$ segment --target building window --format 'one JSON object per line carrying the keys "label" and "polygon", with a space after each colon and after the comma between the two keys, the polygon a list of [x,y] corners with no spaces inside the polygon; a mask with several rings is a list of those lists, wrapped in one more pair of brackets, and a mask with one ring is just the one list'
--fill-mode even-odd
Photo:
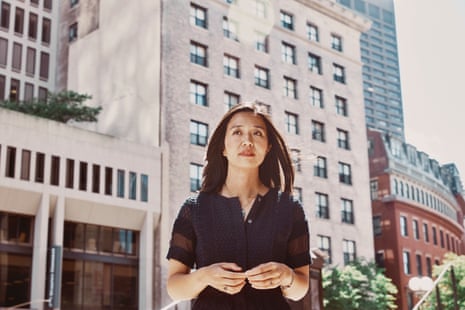
{"label": "building window", "polygon": [[228,17],[223,17],[223,33],[224,37],[237,41],[238,41],[238,31],[237,33],[238,28],[237,23],[228,19]]}
{"label": "building window", "polygon": [[27,48],[26,63],[26,74],[30,76],[34,76],[35,72],[35,66],[36,50],[33,48],[29,47]]}
{"label": "building window", "polygon": [[296,149],[291,149],[290,151],[291,159],[293,164],[294,170],[300,172],[301,170],[301,169],[300,150]]}
{"label": "building window", "polygon": [[[0,38],[0,66],[2,67],[6,67],[7,63],[8,55],[8,40],[4,39],[5,38]],[[2,96],[1,100],[5,99]]]}
{"label": "building window", "polygon": [[196,42],[191,41],[190,46],[190,62],[196,64],[207,67],[207,47],[203,45]]}
{"label": "building window", "polygon": [[255,46],[256,50],[261,52],[268,53],[268,36],[261,33],[256,32],[255,35]]}
{"label": "building window", "polygon": [[348,116],[347,100],[344,98],[337,96],[335,96],[335,100],[336,112],[338,115],[347,116]]}
{"label": "building window", "polygon": [[445,248],[444,239],[444,234],[442,230],[440,230],[439,233],[440,240],[440,244],[441,248]]}
{"label": "building window", "polygon": [[318,28],[316,25],[309,23],[307,23],[307,36],[310,41],[313,41],[318,42],[319,40],[319,33]]}
{"label": "building window", "polygon": [[50,178],[50,184],[53,185],[57,186],[59,185],[60,165],[60,157],[56,156],[51,156]]}
{"label": "building window", "polygon": [[290,30],[294,30],[294,24],[293,15],[283,11],[281,11],[280,14],[280,18],[282,27]]}
{"label": "building window", "polygon": [[407,237],[408,235],[407,217],[405,216],[400,216],[400,230],[401,236]]}
{"label": "building window", "polygon": [[206,9],[201,7],[194,4],[191,4],[190,9],[190,24],[196,26],[207,29],[207,11]]}
{"label": "building window", "polygon": [[328,219],[329,219],[329,204],[328,195],[326,194],[316,192],[315,195],[316,215],[317,218]]}
{"label": "building window", "polygon": [[79,0],[70,0],[70,7],[72,8],[78,4],[79,2]]}
{"label": "building window", "polygon": [[207,106],[207,85],[199,82],[194,81],[190,81],[190,103],[202,106]]}
{"label": "building window", "polygon": [[208,125],[197,121],[191,120],[190,123],[190,143],[194,145],[197,145],[204,146],[207,144],[208,134]]}
{"label": "building window", "polygon": [[17,101],[19,100],[20,90],[20,81],[15,79],[11,79],[10,82],[10,92],[9,97],[10,101]]}
{"label": "building window", "polygon": [[239,103],[240,99],[240,96],[236,94],[229,92],[225,91],[224,94],[224,102],[228,110]]}
{"label": "building window", "polygon": [[266,6],[264,1],[256,0],[254,2],[255,11],[255,15],[260,18],[266,18],[267,13],[266,10]]}
{"label": "building window", "polygon": [[264,88],[268,88],[270,87],[269,78],[269,70],[258,66],[255,66],[254,70],[255,84],[256,85]]}
{"label": "building window", "polygon": [[73,24],[69,26],[68,36],[68,40],[69,42],[73,42],[73,41],[77,40],[78,36],[78,23],[73,23]]}
{"label": "building window", "polygon": [[79,169],[79,190],[84,191],[88,190],[87,189],[87,186],[88,164],[85,162],[80,162]]}
{"label": "building window", "polygon": [[423,276],[422,260],[422,256],[420,254],[416,254],[416,259],[417,275],[419,276]]}
{"label": "building window", "polygon": [[325,127],[324,123],[312,120],[312,139],[315,140],[323,142],[325,142]]}
{"label": "building window", "polygon": [[297,81],[294,79],[288,77],[284,77],[284,85],[283,89],[284,95],[285,97],[289,97],[295,99],[297,99]]}
{"label": "building window", "polygon": [[74,160],[70,159],[67,159],[66,162],[66,168],[65,183],[65,187],[70,189],[74,188]]}
{"label": "building window", "polygon": [[433,240],[433,244],[436,245],[438,244],[437,239],[437,234],[436,227],[432,227],[432,234]]}
{"label": "building window", "polygon": [[43,18],[42,23],[42,28],[41,37],[42,43],[46,44],[46,45],[50,44],[51,32],[51,20],[47,18]]}
{"label": "building window", "polygon": [[327,255],[326,256],[325,260],[326,264],[330,264],[332,263],[331,246],[331,238],[328,236],[318,235],[318,248],[323,252]]}
{"label": "building window", "polygon": [[331,45],[332,49],[336,50],[340,52],[342,52],[343,49],[342,44],[342,38],[340,36],[333,34],[331,36]]}
{"label": "building window", "polygon": [[235,57],[227,55],[224,55],[223,62],[224,74],[231,77],[238,78],[240,77],[239,70],[239,59]]}
{"label": "building window", "polygon": [[426,272],[428,277],[432,277],[432,262],[430,257],[426,257]]}
{"label": "building window", "polygon": [[291,134],[299,134],[298,117],[298,115],[293,113],[287,112],[285,112],[286,121],[285,119],[286,128],[287,132]]}
{"label": "building window", "polygon": [[412,227],[414,239],[419,240],[420,236],[419,233],[419,229],[418,220],[415,220],[415,218],[412,222]]}
{"label": "building window", "polygon": [[113,192],[113,169],[110,167],[105,167],[105,195],[107,195],[111,196]]}
{"label": "building window", "polygon": [[41,52],[40,57],[40,78],[44,80],[48,80],[49,76],[49,54],[45,52]]}
{"label": "building window", "polygon": [[52,0],[44,0],[43,6],[45,10],[52,10]]}
{"label": "building window", "polygon": [[428,244],[429,240],[429,234],[428,225],[427,223],[423,223],[423,233],[425,242],[427,242]]}
{"label": "building window", "polygon": [[0,27],[5,29],[7,30],[9,29],[10,17],[10,6],[8,3],[4,2],[2,2],[1,7],[1,14]]}
{"label": "building window", "polygon": [[8,177],[13,178],[15,177],[16,157],[16,149],[17,148],[8,146],[7,148],[6,161],[5,176]]}
{"label": "building window", "polygon": [[350,185],[352,184],[351,167],[349,164],[341,162],[340,161],[338,165],[339,169],[339,178],[340,182],[346,184]]}
{"label": "building window", "polygon": [[124,198],[125,192],[125,171],[120,169],[118,169],[117,172],[117,197]]}
{"label": "building window", "polygon": [[47,88],[41,87],[39,87],[38,98],[42,100],[46,100],[48,96],[48,92]]}
{"label": "building window", "polygon": [[370,183],[370,195],[371,200],[375,200],[378,199],[378,181],[376,180],[371,180]]}
{"label": "building window", "polygon": [[346,265],[355,260],[356,258],[356,246],[355,241],[349,240],[343,240],[343,254],[344,264]]}
{"label": "building window", "polygon": [[141,174],[140,177],[141,186],[140,191],[140,200],[143,202],[148,202],[148,175],[144,174]]}
{"label": "building window", "polygon": [[343,223],[354,224],[354,218],[353,201],[348,199],[341,198],[341,219]]}
{"label": "building window", "polygon": [[381,216],[374,216],[373,219],[373,227],[374,235],[377,236],[381,235],[382,233],[382,225]]}
{"label": "building window", "polygon": [[410,275],[411,271],[410,254],[408,251],[403,251],[403,268],[404,274],[409,275]]}
{"label": "building window", "polygon": [[289,64],[296,64],[296,51],[295,46],[289,44],[285,42],[282,42],[281,49],[282,57],[282,61]]}
{"label": "building window", "polygon": [[343,83],[345,84],[346,80],[345,73],[345,68],[337,64],[333,64],[333,79],[338,82]]}
{"label": "building window", "polygon": [[129,172],[129,193],[128,198],[132,200],[136,200],[137,186],[137,174],[134,172]]}
{"label": "building window", "polygon": [[191,163],[190,166],[190,190],[191,192],[195,192],[199,191],[201,187],[202,171],[203,168],[202,165]]}
{"label": "building window", "polygon": [[310,102],[312,106],[320,108],[324,108],[323,99],[323,92],[321,89],[314,87],[310,87]]}
{"label": "building window", "polygon": [[[1,226],[0,243],[8,242],[10,244],[32,245],[33,239],[33,217],[31,216],[0,212],[0,220]],[[2,276],[8,276],[9,280],[13,282],[11,279],[21,272],[15,271],[17,272],[6,273],[2,273]],[[23,273],[25,268],[27,264],[23,266],[22,263],[17,265]],[[13,283],[8,285],[10,285],[9,289],[18,289],[18,287]],[[6,261],[2,261],[2,268],[5,268],[5,263],[9,263]],[[18,296],[18,292],[15,291],[11,296]],[[7,258],[7,256],[3,256],[6,253],[2,251],[2,256],[2,257]],[[5,282],[2,288],[3,290],[7,287]],[[5,301],[3,294],[2,301]]]}
{"label": "building window", "polygon": [[5,76],[1,75],[0,76],[0,100],[4,100],[5,98]]}
{"label": "building window", "polygon": [[294,198],[298,201],[303,202],[302,189],[303,188],[298,187],[294,187],[293,190],[293,194],[292,194]]}
{"label": "building window", "polygon": [[31,155],[31,151],[27,150],[22,150],[21,165],[21,172],[20,176],[21,180],[29,180],[30,178],[30,171]]}
{"label": "building window", "polygon": [[12,63],[12,67],[13,71],[19,72],[21,71],[22,59],[22,45],[18,43],[14,42],[13,44]]}
{"label": "building window", "polygon": [[337,131],[338,136],[337,141],[338,147],[344,149],[348,150],[350,149],[349,136],[349,132],[338,128]]}
{"label": "building window", "polygon": [[92,192],[95,193],[99,193],[100,191],[100,166],[95,164],[93,164],[92,167]]}
{"label": "building window", "polygon": [[16,7],[15,15],[14,28],[14,32],[17,34],[21,35],[23,34],[24,24],[24,10],[20,8]]}
{"label": "building window", "polygon": [[321,75],[322,73],[321,57],[311,53],[308,53],[308,66],[309,70],[313,72]]}
{"label": "building window", "polygon": [[44,178],[45,160],[45,154],[43,153],[36,153],[35,175],[35,182],[39,183],[43,183],[44,182]]}
{"label": "building window", "polygon": [[325,157],[319,156],[316,159],[316,161],[314,167],[314,176],[317,176],[323,178],[327,178],[327,161]]}

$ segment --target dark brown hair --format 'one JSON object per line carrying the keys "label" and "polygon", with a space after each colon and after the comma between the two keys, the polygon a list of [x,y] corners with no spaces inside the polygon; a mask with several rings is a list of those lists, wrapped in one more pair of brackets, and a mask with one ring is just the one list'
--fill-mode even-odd
{"label": "dark brown hair", "polygon": [[222,118],[213,133],[209,141],[206,152],[206,164],[203,170],[203,176],[201,192],[219,192],[225,182],[228,170],[228,163],[226,158],[223,153],[225,147],[224,143],[227,126],[231,118],[236,114],[240,112],[252,112],[261,117],[265,123],[267,132],[268,142],[271,147],[259,169],[259,178],[264,185],[271,188],[277,188],[283,191],[291,194],[293,189],[294,175],[294,171],[289,153],[285,142],[282,136],[272,123],[271,118],[266,112],[264,106],[255,102],[251,103],[240,103],[231,108]]}

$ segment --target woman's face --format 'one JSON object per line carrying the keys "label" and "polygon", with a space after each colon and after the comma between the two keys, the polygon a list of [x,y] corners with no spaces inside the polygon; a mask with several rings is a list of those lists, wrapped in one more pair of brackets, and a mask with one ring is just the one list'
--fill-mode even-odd
{"label": "woman's face", "polygon": [[227,159],[230,167],[251,168],[258,168],[263,161],[270,148],[268,141],[266,126],[265,122],[262,117],[251,112],[244,111],[236,113],[230,120],[227,126],[224,143],[225,147],[223,154]]}

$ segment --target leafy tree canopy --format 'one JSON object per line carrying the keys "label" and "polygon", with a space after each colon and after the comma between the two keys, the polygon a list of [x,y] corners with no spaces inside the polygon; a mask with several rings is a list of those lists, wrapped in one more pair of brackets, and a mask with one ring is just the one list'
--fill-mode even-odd
{"label": "leafy tree canopy", "polygon": [[39,99],[35,98],[31,100],[19,102],[15,101],[6,101],[0,102],[0,107],[1,107],[36,116],[53,120],[64,123],[66,123],[71,120],[78,122],[93,122],[97,121],[97,117],[103,107],[91,107],[83,105],[84,100],[91,99],[91,96],[86,94],[79,94],[73,91],[63,91],[58,93],[49,93],[46,99]]}
{"label": "leafy tree canopy", "polygon": [[336,266],[323,271],[324,309],[341,310],[378,309],[396,309],[395,298],[396,300],[397,289],[390,279],[385,276],[382,269],[376,266],[375,262],[368,262],[364,260],[356,260],[341,268]]}

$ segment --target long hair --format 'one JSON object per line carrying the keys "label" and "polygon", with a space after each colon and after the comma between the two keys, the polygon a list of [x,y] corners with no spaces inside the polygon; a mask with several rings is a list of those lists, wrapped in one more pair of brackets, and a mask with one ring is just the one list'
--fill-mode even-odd
{"label": "long hair", "polygon": [[266,112],[263,106],[255,102],[251,103],[240,103],[231,108],[222,118],[213,133],[209,141],[206,152],[206,164],[203,170],[202,186],[200,191],[205,192],[219,192],[224,184],[228,171],[228,162],[223,153],[225,147],[224,142],[228,123],[235,114],[241,112],[252,112],[261,117],[265,123],[267,132],[268,142],[271,147],[259,168],[259,178],[264,185],[271,188],[276,188],[291,194],[293,189],[294,175],[294,171],[290,155],[285,142],[282,136],[272,123],[271,118]]}

